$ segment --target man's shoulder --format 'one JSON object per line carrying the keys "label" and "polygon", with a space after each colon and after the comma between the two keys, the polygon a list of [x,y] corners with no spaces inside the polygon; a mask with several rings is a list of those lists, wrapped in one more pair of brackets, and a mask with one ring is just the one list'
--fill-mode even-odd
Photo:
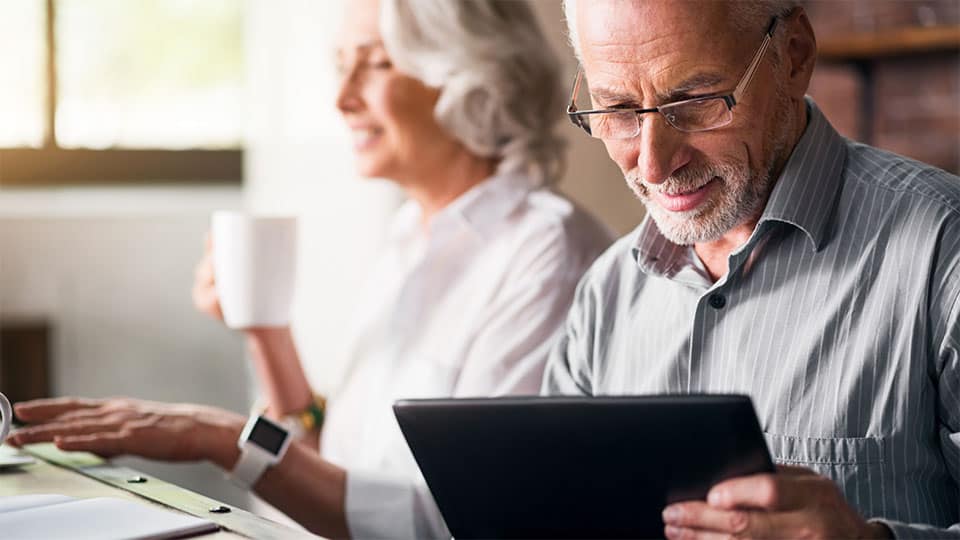
{"label": "man's shoulder", "polygon": [[911,159],[895,153],[852,141],[847,141],[847,161],[845,169],[846,180],[860,185],[868,190],[878,190],[892,194],[901,195],[895,199],[901,203],[919,205],[936,205],[947,213],[960,218],[960,177],[931,165]]}
{"label": "man's shoulder", "polygon": [[636,260],[635,251],[642,224],[628,233],[620,237],[597,258],[591,266],[584,277],[583,282],[588,286],[604,288],[607,284],[620,281],[625,278],[632,279],[641,272]]}

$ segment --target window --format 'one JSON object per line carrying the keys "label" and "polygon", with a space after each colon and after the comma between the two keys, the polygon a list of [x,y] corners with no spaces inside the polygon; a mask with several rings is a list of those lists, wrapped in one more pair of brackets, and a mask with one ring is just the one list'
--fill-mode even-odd
{"label": "window", "polygon": [[241,180],[244,112],[243,27],[243,0],[0,0],[0,50],[16,52],[0,55],[0,187],[17,186],[175,182],[236,182]]}

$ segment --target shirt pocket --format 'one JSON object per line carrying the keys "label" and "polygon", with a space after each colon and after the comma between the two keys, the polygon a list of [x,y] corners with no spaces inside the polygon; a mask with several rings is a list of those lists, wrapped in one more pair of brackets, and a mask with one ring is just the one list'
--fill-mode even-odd
{"label": "shirt pocket", "polygon": [[887,515],[889,509],[885,507],[883,492],[887,480],[885,464],[888,458],[887,441],[881,437],[848,437],[826,438],[802,437],[765,433],[772,460],[779,465],[787,465],[807,468],[834,481],[847,501],[862,514],[868,516],[878,516]]}
{"label": "shirt pocket", "polygon": [[882,465],[885,460],[884,438],[875,437],[850,437],[828,438],[801,437],[766,433],[765,436],[773,459],[777,464],[801,466],[813,468]]}

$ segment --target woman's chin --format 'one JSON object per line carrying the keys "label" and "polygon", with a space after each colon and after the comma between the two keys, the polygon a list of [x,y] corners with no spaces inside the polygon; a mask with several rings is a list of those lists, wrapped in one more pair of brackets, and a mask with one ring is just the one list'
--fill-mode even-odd
{"label": "woman's chin", "polygon": [[369,159],[364,159],[364,156],[357,156],[355,168],[356,168],[357,175],[365,179],[383,178],[388,172],[388,168],[383,166],[383,164]]}

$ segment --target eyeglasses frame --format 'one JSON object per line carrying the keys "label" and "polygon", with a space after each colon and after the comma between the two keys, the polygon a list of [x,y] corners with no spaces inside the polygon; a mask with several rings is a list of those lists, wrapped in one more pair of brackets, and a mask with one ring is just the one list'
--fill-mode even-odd
{"label": "eyeglasses frame", "polygon": [[733,92],[726,94],[702,96],[669,103],[650,108],[609,108],[578,110],[576,106],[576,98],[583,80],[583,67],[579,68],[574,84],[570,102],[566,112],[571,122],[592,136],[591,129],[582,117],[599,113],[618,113],[633,112],[637,118],[637,132],[628,138],[636,137],[639,133],[640,127],[639,115],[647,113],[657,112],[662,115],[669,125],[683,132],[696,132],[712,130],[728,124],[729,122],[708,128],[697,130],[683,130],[673,125],[663,110],[686,104],[711,100],[722,99],[731,113],[735,105],[739,102],[751,81],[772,41],[774,31],[781,15],[775,15],[769,24],[762,42],[745,72],[736,86]]}

